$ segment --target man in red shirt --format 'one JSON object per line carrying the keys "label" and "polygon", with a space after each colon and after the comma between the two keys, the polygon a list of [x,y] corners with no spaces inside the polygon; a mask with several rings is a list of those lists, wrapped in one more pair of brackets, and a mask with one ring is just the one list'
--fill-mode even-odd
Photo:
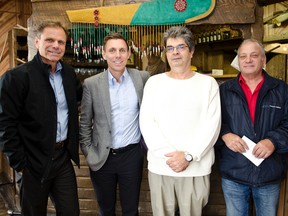
{"label": "man in red shirt", "polygon": [[[281,178],[285,175],[287,162],[288,142],[288,87],[286,83],[268,75],[264,68],[266,64],[266,60],[265,51],[261,43],[253,39],[248,39],[243,41],[238,50],[238,60],[241,73],[239,73],[238,77],[227,82],[220,86],[221,105],[222,113],[222,124],[219,141],[216,146],[220,162],[220,169],[222,177],[222,187],[226,203],[226,216],[236,216],[249,215],[250,209],[249,209],[251,197],[253,198],[257,216],[276,216],[277,212]],[[247,144],[241,137],[246,136],[256,144],[251,150],[253,158],[263,160],[260,165],[256,165],[243,155],[249,148]]]}

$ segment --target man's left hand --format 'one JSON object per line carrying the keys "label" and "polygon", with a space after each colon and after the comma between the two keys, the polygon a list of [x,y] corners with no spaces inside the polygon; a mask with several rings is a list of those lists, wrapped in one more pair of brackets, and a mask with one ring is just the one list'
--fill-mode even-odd
{"label": "man's left hand", "polygon": [[264,139],[260,141],[259,141],[254,148],[252,152],[253,155],[257,158],[261,158],[265,159],[269,157],[275,150],[275,147],[272,142],[268,139]]}
{"label": "man's left hand", "polygon": [[167,159],[166,164],[175,172],[179,172],[183,171],[189,166],[189,162],[185,159],[185,153],[181,151],[176,151],[169,153],[168,153],[164,155],[170,159]]}

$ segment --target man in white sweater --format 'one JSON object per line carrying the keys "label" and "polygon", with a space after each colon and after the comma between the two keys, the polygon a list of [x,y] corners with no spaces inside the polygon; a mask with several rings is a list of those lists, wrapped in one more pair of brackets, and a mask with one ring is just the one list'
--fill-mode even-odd
{"label": "man in white sweater", "polygon": [[191,70],[191,61],[195,48],[191,31],[185,27],[178,26],[172,27],[164,34],[164,43],[166,47],[166,54],[171,70],[167,72],[150,77],[145,85],[143,99],[140,112],[140,127],[148,149],[147,158],[148,156],[149,183],[153,215],[162,216],[171,216],[175,214],[175,211],[178,207],[181,216],[201,216],[203,207],[207,204],[210,190],[210,178],[211,168],[214,162],[214,145],[219,135],[221,120],[221,112],[219,90],[218,84],[213,77],[203,75]]}

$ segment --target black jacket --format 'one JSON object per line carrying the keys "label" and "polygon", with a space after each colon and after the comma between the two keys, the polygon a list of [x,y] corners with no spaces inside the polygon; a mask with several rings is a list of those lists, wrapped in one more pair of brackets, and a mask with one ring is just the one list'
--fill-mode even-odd
{"label": "black jacket", "polygon": [[[5,73],[1,79],[0,112],[0,139],[4,154],[8,157],[10,166],[17,171],[27,168],[32,171],[41,179],[45,171],[48,168],[53,156],[57,129],[57,110],[54,92],[49,81],[49,65],[43,64],[38,52],[32,61],[23,64]],[[80,101],[82,96],[82,87],[80,82],[76,77],[74,70],[71,66],[62,63],[62,72],[63,85],[66,97],[69,113],[68,130],[67,141],[68,139],[67,150],[72,160],[79,166],[78,119],[78,101]]]}
{"label": "black jacket", "polygon": [[[222,177],[241,183],[253,186],[260,186],[279,181],[286,171],[285,165],[288,158],[287,154],[288,150],[288,87],[286,83],[270,76],[263,70],[265,80],[259,94],[257,101],[255,115],[254,126],[250,117],[245,95],[241,87],[238,82],[239,76],[236,78],[225,83],[220,86],[220,90],[222,114],[222,126],[219,140],[216,145],[216,150],[220,164],[220,169]],[[271,140],[275,146],[275,151],[270,157],[266,159],[257,167],[240,153],[235,153],[228,148],[221,139],[222,135],[230,132],[236,134],[241,137],[244,135],[256,143],[263,139],[267,138]]]}

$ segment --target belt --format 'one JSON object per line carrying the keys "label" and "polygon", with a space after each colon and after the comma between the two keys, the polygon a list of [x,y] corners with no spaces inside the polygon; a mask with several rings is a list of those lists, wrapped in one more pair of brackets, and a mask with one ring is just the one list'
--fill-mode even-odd
{"label": "belt", "polygon": [[130,144],[124,147],[119,148],[115,149],[112,149],[111,147],[110,152],[115,155],[116,154],[122,153],[132,149],[136,147],[138,143],[133,143],[135,144]]}
{"label": "belt", "polygon": [[64,148],[65,146],[65,144],[66,140],[62,140],[64,141],[56,142],[55,146],[55,150],[59,150]]}

